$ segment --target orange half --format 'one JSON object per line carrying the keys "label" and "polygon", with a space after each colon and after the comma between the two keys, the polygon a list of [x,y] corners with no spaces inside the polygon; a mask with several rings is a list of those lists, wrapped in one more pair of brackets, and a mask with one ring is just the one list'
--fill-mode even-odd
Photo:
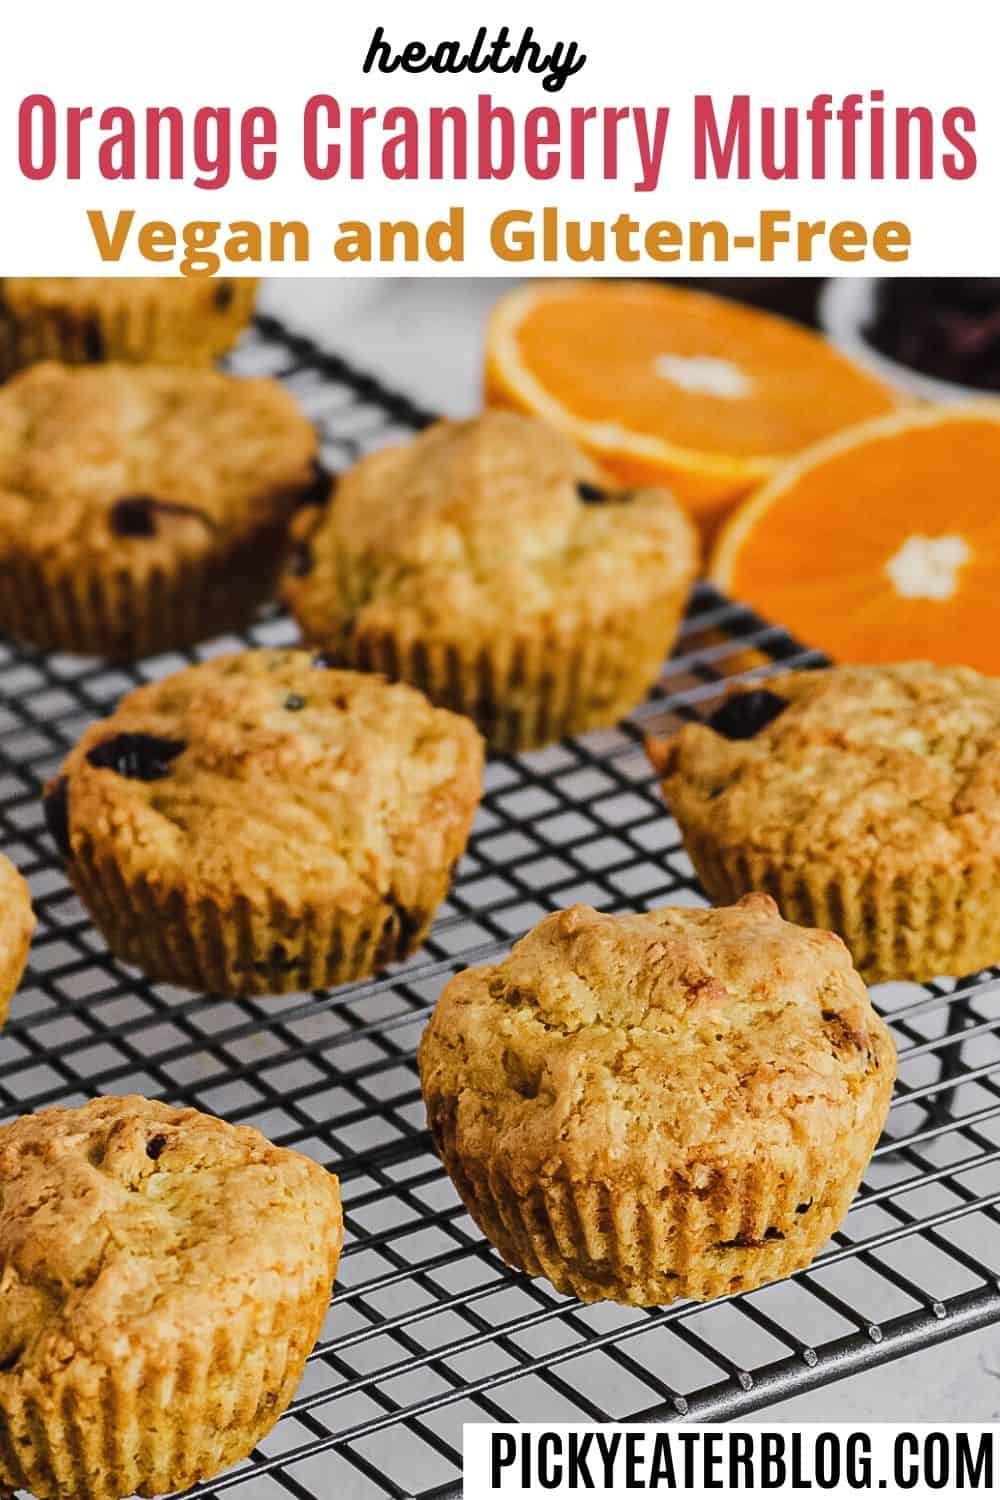
{"label": "orange half", "polygon": [[914,410],[862,425],[815,446],[775,476],[732,517],[721,534],[711,562],[711,577],[723,589],[839,661],[876,662],[922,659],[944,664],[960,663],[1000,676],[1000,402],[969,406]]}
{"label": "orange half", "polygon": [[827,434],[895,408],[894,394],[809,330],[775,316],[711,294],[646,282],[535,283],[505,296],[493,311],[486,335],[486,402],[531,413],[563,427],[624,484],[667,484],[710,530],[720,515],[791,456]]}

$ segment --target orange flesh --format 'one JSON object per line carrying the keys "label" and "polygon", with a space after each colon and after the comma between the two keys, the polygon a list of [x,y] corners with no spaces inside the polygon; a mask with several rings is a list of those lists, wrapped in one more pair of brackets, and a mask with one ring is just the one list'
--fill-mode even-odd
{"label": "orange flesh", "polygon": [[[683,448],[741,458],[790,454],[831,432],[893,409],[893,400],[884,387],[850,365],[817,336],[786,321],[723,299],[675,289],[614,284],[566,295],[541,296],[520,321],[515,336],[519,358],[554,400],[584,422],[614,422],[632,433],[650,435]],[[748,395],[731,397],[688,389],[655,371],[661,355],[716,359],[734,367],[753,383]]]}
{"label": "orange flesh", "polygon": [[[962,663],[1000,675],[1000,636],[995,619],[1000,608],[1000,424],[969,419],[895,432],[843,452],[790,482],[790,488],[774,500],[739,546],[728,582],[730,592],[788,627],[805,642],[823,648],[837,660],[878,662],[922,658],[944,664]],[[901,597],[885,569],[912,535],[962,538],[970,557],[956,569],[956,591],[947,599]]]}

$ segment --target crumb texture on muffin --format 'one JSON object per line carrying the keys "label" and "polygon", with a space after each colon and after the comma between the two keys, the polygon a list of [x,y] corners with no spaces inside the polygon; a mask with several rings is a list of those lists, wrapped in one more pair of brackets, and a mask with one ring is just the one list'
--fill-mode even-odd
{"label": "crumb texture on muffin", "polygon": [[11,1000],[20,982],[27,959],[35,922],[30,892],[27,884],[11,861],[0,854],[0,1027],[6,1021]]}
{"label": "crumb texture on muffin", "polygon": [[338,982],[362,967],[400,956],[418,944],[447,888],[452,865],[463,851],[481,787],[482,745],[471,722],[432,706],[415,688],[332,667],[306,651],[260,650],[216,658],[128,694],[112,717],[89,726],[48,795],[61,812],[69,873],[114,949],[162,976],[238,990]]}
{"label": "crumb texture on muffin", "polygon": [[789,674],[768,680],[765,723],[733,734],[742,694],[730,699],[710,725],[686,724],[672,740],[649,747],[704,888],[714,901],[728,901],[751,889],[768,890],[789,918],[839,930],[868,981],[970,972],[1000,959],[1000,795],[1000,682],[967,668],[910,663],[893,666],[851,666]]}
{"label": "crumb texture on muffin", "polygon": [[337,1179],[304,1156],[272,1146],[258,1131],[190,1111],[131,1097],[97,1099],[80,1108],[43,1111],[0,1128],[0,1483],[52,1500],[81,1496],[93,1500],[186,1487],[248,1452],[288,1404],[325,1315],[343,1236]]}
{"label": "crumb texture on muffin", "polygon": [[256,278],[109,278],[0,277],[0,379],[22,367],[47,358],[72,364],[113,361],[162,363],[188,367],[206,366],[233,345],[252,315],[258,284]]}
{"label": "crumb texture on muffin", "polygon": [[0,391],[0,627],[44,647],[129,655],[184,643],[245,620],[272,584],[282,559],[284,530],[297,505],[314,495],[316,439],[312,426],[285,389],[269,379],[244,380],[217,372],[106,365],[76,369],[47,362],[22,373]]}
{"label": "crumb texture on muffin", "polygon": [[[285,389],[269,379],[243,379],[216,372],[116,366],[70,369],[48,361],[15,378],[0,393],[0,554],[23,550],[55,560],[131,556],[129,544],[151,565],[159,551],[200,553],[218,546],[220,529],[230,538],[286,512],[289,492],[311,485],[316,442],[313,428]],[[150,524],[143,533],[119,521],[121,502],[139,497],[152,501]]]}
{"label": "crumb texture on muffin", "polygon": [[582,905],[546,918],[498,965],[464,972],[448,984],[421,1044],[420,1065],[429,1123],[449,1172],[475,1219],[508,1260],[580,1296],[648,1304],[746,1289],[806,1265],[843,1218],[884,1122],[895,1071],[894,1047],[838,937],[784,923],[769,897],[757,894],[726,910],[666,908],[635,916],[607,916]]}
{"label": "crumb texture on muffin", "polygon": [[300,550],[284,590],[306,636],[344,661],[413,681],[436,700],[472,714],[492,742],[504,748],[537,742],[621,715],[644,694],[672,640],[696,565],[697,545],[690,521],[666,490],[626,490],[608,479],[566,436],[533,419],[493,411],[471,421],[438,423],[408,444],[369,455],[341,479],[325,512],[304,512],[295,525]]}

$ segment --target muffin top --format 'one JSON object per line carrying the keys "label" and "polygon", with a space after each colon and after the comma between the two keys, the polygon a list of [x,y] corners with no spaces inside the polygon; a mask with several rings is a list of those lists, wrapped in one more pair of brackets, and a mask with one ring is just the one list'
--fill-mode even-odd
{"label": "muffin top", "polygon": [[1000,682],[965,668],[913,663],[887,666],[849,666],[781,675],[756,689],[731,696],[707,724],[687,724],[668,742],[649,742],[650,755],[662,774],[665,794],[682,825],[706,827],[716,844],[777,854],[789,862],[844,858],[887,875],[908,870],[914,862],[949,867],[975,853],[995,859],[1000,849]]}
{"label": "muffin top", "polygon": [[301,548],[285,587],[288,600],[309,638],[323,640],[383,630],[449,639],[491,635],[523,620],[545,617],[556,630],[562,618],[572,627],[583,613],[598,618],[675,591],[694,575],[697,549],[693,527],[666,490],[625,490],[605,476],[564,434],[534,419],[493,411],[471,421],[441,421],[409,443],[370,455],[340,479],[326,511],[304,512],[295,525]]}
{"label": "muffin top", "polygon": [[284,388],[269,379],[241,379],[215,371],[117,365],[70,367],[47,361],[20,373],[0,389],[0,558],[29,550],[37,558],[63,560],[70,569],[84,557],[96,564],[150,569],[175,554],[196,557],[213,552],[271,522],[281,521],[316,492],[316,436],[310,423]]}
{"label": "muffin top", "polygon": [[615,916],[581,905],[547,917],[516,945],[504,963],[463,972],[447,985],[420,1046],[420,1071],[430,1120],[448,1110],[462,1160],[496,1161],[527,1190],[537,1175],[644,1185],[654,1191],[680,1173],[690,1182],[720,1166],[744,1165],[770,1153],[831,1147],[889,1093],[894,1073],[894,1048],[839,937],[785,923],[768,895],[756,894],[722,909],[664,908],[639,915]]}
{"label": "muffin top", "polygon": [[35,924],[29,888],[26,882],[9,859],[0,854],[0,989],[7,969],[22,961]]}
{"label": "muffin top", "polygon": [[29,312],[32,307],[110,310],[129,304],[144,305],[154,299],[168,308],[204,312],[227,312],[239,287],[249,285],[246,279],[215,277],[205,279],[185,277],[115,277],[101,278],[43,277],[0,277],[0,302],[18,312]]}
{"label": "muffin top", "polygon": [[419,691],[366,674],[334,669],[306,651],[260,650],[222,656],[127,694],[113,716],[90,725],[45,796],[50,829],[67,858],[84,848],[102,861],[110,855],[126,882],[144,878],[156,887],[192,890],[220,901],[281,899],[293,911],[312,898],[337,897],[347,909],[368,907],[373,897],[392,891],[405,906],[423,872],[444,869],[461,853],[481,786],[482,741],[468,719],[433,707]]}
{"label": "muffin top", "polygon": [[298,1298],[332,1282],[343,1233],[337,1179],[297,1152],[276,1148],[254,1128],[230,1125],[192,1109],[179,1109],[133,1096],[98,1098],[79,1108],[46,1110],[0,1127],[0,1388],[40,1383],[71,1360],[124,1366],[140,1356],[173,1356],[193,1339],[204,1345],[229,1318],[245,1324],[248,1305],[258,1304],[261,1324],[266,1328],[283,1298]]}

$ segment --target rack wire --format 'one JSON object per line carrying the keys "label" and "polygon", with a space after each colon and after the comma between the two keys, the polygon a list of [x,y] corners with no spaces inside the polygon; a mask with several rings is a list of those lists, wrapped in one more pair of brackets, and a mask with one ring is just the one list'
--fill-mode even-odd
{"label": "rack wire", "polygon": [[[453,1495],[459,1486],[463,1421],[723,1420],[1000,1319],[1000,984],[994,971],[957,981],[883,986],[874,997],[896,1033],[901,1070],[888,1128],[846,1224],[810,1269],[752,1294],[652,1310],[580,1305],[505,1267],[468,1218],[439,1166],[425,1128],[413,1051],[441,986],[461,967],[497,957],[544,913],[579,900],[616,911],[705,902],[641,746],[642,730],[661,732],[714,709],[726,684],[823,659],[704,584],[696,588],[679,642],[650,698],[623,725],[518,757],[493,756],[468,852],[424,950],[381,977],[330,992],[276,1000],[222,999],[154,984],[109,956],[71,891],[44,830],[38,790],[89,721],[108,712],[125,690],[240,642],[232,638],[123,667],[0,645],[0,844],[30,880],[40,922],[28,973],[0,1042],[0,1116],[133,1090],[257,1125],[278,1143],[306,1152],[340,1175],[348,1231],[332,1308],[291,1409],[250,1459],[198,1492],[250,1499]],[[234,370],[282,378],[317,422],[331,468],[424,424],[431,414],[270,319],[261,319],[232,360]],[[274,608],[264,612],[246,641],[272,645],[295,640],[294,625]]]}

